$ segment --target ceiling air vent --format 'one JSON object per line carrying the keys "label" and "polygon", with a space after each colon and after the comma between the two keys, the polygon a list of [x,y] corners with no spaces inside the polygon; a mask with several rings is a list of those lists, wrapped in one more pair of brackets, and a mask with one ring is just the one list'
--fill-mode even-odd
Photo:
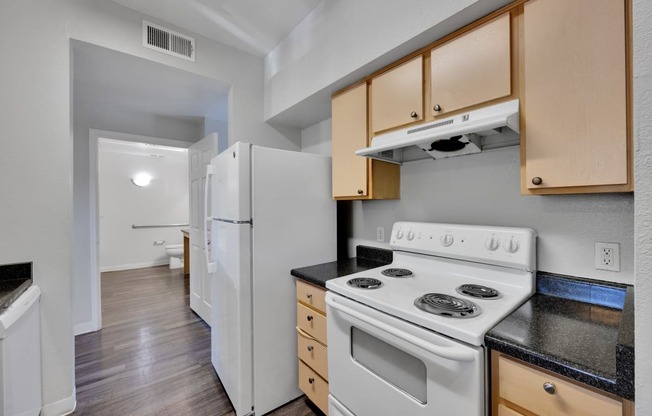
{"label": "ceiling air vent", "polygon": [[195,62],[195,39],[193,38],[143,20],[142,26],[143,28],[143,46],[184,59]]}

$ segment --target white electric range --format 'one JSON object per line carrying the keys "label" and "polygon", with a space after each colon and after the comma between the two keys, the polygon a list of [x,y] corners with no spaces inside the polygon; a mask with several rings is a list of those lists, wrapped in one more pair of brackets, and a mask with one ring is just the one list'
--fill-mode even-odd
{"label": "white electric range", "polygon": [[438,416],[483,416],[488,414],[486,352],[483,345],[486,332],[530,297],[535,291],[536,249],[536,234],[532,229],[405,222],[397,222],[393,227],[390,242],[393,251],[393,264],[327,281],[327,310],[329,374],[329,412],[331,416],[423,415]]}

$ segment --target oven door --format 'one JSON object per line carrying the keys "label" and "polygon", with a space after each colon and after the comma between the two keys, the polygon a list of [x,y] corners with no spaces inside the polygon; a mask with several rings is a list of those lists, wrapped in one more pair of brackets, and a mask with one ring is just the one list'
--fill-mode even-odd
{"label": "oven door", "polygon": [[333,401],[357,416],[397,415],[424,416],[484,416],[486,412],[485,387],[485,353],[482,347],[470,346],[394,317],[329,291],[326,296],[327,311],[329,386]]}

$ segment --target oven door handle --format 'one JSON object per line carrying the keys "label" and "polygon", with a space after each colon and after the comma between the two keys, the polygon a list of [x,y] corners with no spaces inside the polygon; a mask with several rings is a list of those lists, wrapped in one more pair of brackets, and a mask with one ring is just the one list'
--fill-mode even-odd
{"label": "oven door handle", "polygon": [[431,344],[413,335],[380,321],[365,315],[346,306],[336,303],[327,296],[326,302],[329,306],[355,318],[384,332],[395,336],[415,346],[440,357],[454,361],[469,362],[476,360],[476,356],[474,352],[453,347],[443,347]]}

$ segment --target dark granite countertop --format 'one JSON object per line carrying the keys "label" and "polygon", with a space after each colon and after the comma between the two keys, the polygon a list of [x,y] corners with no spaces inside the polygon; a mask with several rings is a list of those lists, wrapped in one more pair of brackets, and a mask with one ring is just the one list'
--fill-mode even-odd
{"label": "dark granite countertop", "polygon": [[549,274],[540,272],[537,276],[537,293],[487,333],[485,337],[486,346],[545,369],[630,400],[634,400],[634,333],[633,288],[629,286]]}
{"label": "dark granite countertop", "polygon": [[0,313],[5,309],[29,287],[32,283],[32,263],[17,263],[19,264],[0,265]]}
{"label": "dark granite countertop", "polygon": [[299,268],[290,270],[291,275],[312,284],[325,288],[326,282],[331,279],[351,274],[386,265],[392,262],[393,255],[391,250],[366,246],[356,246],[356,257],[347,259]]}

